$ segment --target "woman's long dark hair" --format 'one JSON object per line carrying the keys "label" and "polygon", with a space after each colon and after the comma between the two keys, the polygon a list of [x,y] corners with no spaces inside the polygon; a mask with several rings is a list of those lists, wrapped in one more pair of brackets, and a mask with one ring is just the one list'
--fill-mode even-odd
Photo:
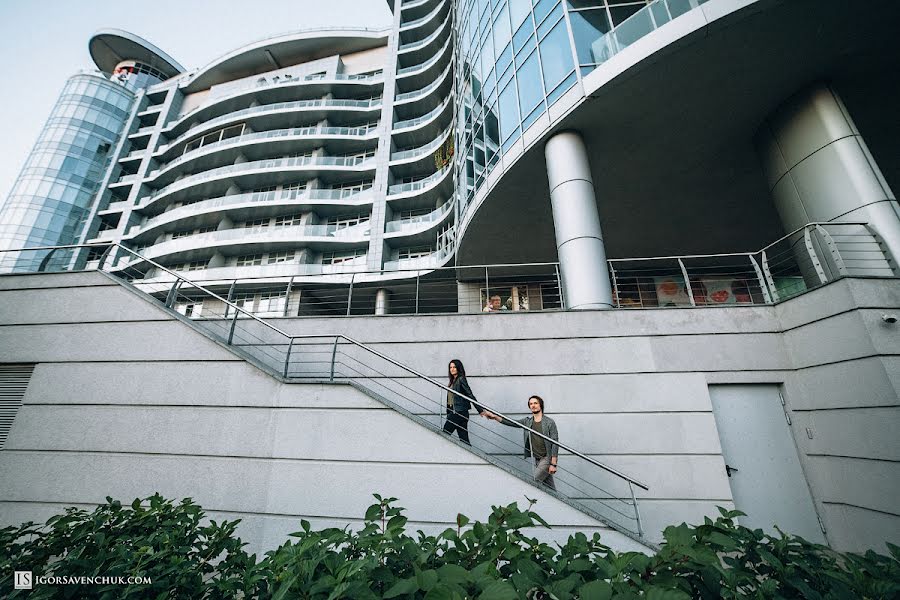
{"label": "woman's long dark hair", "polygon": [[457,377],[465,377],[465,370],[462,362],[458,359],[452,359],[448,365],[448,372],[449,384],[453,384],[454,378],[449,369],[449,364],[453,364],[457,370]]}

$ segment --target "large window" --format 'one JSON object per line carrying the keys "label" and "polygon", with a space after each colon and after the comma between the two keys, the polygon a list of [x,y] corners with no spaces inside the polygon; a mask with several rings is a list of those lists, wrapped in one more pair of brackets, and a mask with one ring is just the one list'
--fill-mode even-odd
{"label": "large window", "polygon": [[220,129],[189,141],[185,146],[184,150],[184,154],[210,144],[226,139],[237,137],[243,134],[244,128],[244,123]]}

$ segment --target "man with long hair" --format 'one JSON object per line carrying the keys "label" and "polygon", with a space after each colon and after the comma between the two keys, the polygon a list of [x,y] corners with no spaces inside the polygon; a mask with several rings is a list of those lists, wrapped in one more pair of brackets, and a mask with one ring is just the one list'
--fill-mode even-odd
{"label": "man with long hair", "polygon": [[531,415],[515,421],[498,416],[486,411],[481,414],[487,418],[495,420],[504,425],[512,427],[522,425],[544,436],[537,435],[527,429],[523,430],[524,438],[524,457],[533,457],[534,465],[534,479],[552,489],[556,490],[553,475],[557,472],[558,452],[558,431],[554,420],[544,414],[544,401],[540,396],[532,395],[528,400],[528,405]]}

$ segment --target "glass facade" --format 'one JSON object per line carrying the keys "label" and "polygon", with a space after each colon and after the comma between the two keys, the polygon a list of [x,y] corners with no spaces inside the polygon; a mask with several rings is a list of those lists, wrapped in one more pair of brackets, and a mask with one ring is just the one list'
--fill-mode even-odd
{"label": "glass facade", "polygon": [[134,98],[133,92],[96,74],[79,74],[68,80],[21,172],[0,212],[0,249],[75,243],[84,226],[124,125],[128,119]]}
{"label": "glass facade", "polygon": [[575,55],[570,42],[563,0],[463,0],[457,4],[458,60],[456,87],[458,101],[457,120],[457,190],[460,209],[464,209],[504,152],[566,91],[577,82]]}
{"label": "glass facade", "polygon": [[460,0],[456,3],[457,53],[456,92],[457,104],[457,191],[459,210],[463,212],[500,158],[541,115],[575,84],[579,75],[586,75],[620,51],[657,28],[708,0]]}

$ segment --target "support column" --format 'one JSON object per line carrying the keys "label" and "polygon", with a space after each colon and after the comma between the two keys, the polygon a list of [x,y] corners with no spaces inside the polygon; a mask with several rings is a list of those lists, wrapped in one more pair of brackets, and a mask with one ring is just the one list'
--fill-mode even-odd
{"label": "support column", "polygon": [[375,315],[384,315],[389,314],[390,302],[390,293],[386,288],[381,288],[376,291],[375,304]]}
{"label": "support column", "polygon": [[763,125],[756,136],[756,144],[774,202],[786,230],[791,232],[809,222],[867,222],[880,236],[895,260],[900,260],[900,213],[896,198],[884,178],[841,99],[829,85],[818,84],[785,102]]}
{"label": "support column", "polygon": [[586,149],[580,134],[573,131],[565,131],[552,136],[545,145],[545,154],[549,183],[557,249],[560,265],[565,305],[566,309],[612,309],[612,295],[605,249]]}

